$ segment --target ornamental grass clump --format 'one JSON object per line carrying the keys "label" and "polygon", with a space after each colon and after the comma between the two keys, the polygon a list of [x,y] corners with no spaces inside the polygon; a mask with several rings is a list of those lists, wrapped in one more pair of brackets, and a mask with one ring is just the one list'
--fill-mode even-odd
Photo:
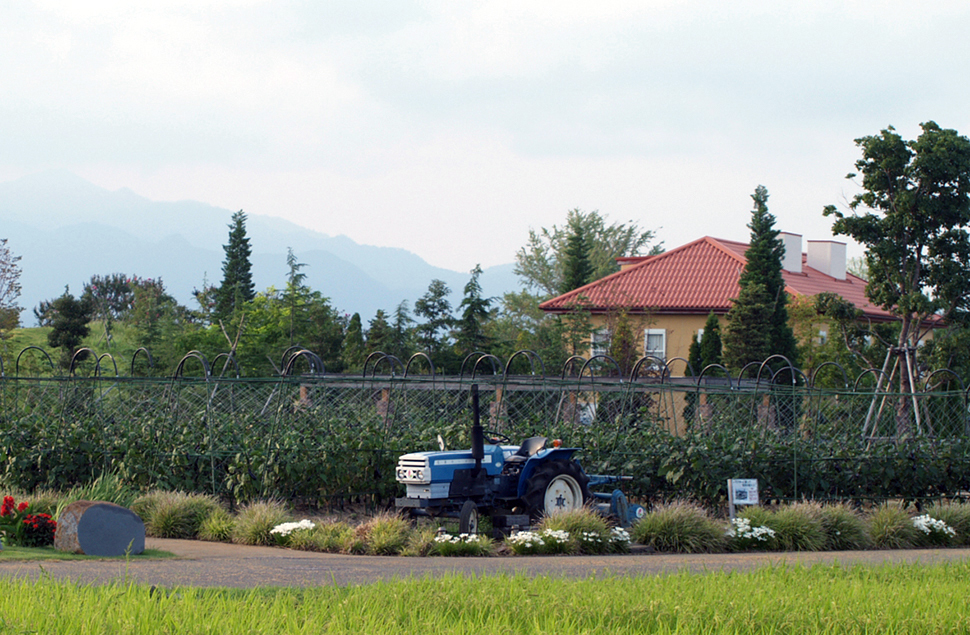
{"label": "ornamental grass clump", "polygon": [[408,557],[421,557],[432,555],[432,551],[435,546],[435,541],[441,530],[433,526],[425,525],[416,528],[412,530],[400,555]]}
{"label": "ornamental grass clump", "polygon": [[776,532],[778,545],[783,551],[819,551],[824,549],[826,544],[826,536],[820,518],[820,506],[814,503],[797,503],[780,508],[773,513],[770,523],[771,528]]}
{"label": "ornamental grass clump", "polygon": [[[175,538],[179,539],[196,538],[206,517],[222,507],[214,497],[203,494],[193,494],[181,492],[160,492],[153,496],[150,503],[139,505],[137,499],[133,506],[145,524],[147,535],[162,538]],[[141,514],[137,508],[142,508]]]}
{"label": "ornamental grass clump", "polygon": [[398,555],[406,545],[410,532],[410,523],[399,515],[390,513],[384,513],[372,518],[358,527],[353,538],[348,546],[350,553],[366,553],[372,555]]}
{"label": "ornamental grass clump", "polygon": [[865,549],[869,547],[870,541],[865,520],[857,511],[842,503],[822,506],[819,518],[826,537],[825,550],[854,550]]}
{"label": "ornamental grass clump", "polygon": [[912,548],[918,539],[917,532],[909,515],[900,505],[892,503],[884,503],[871,512],[867,518],[872,547],[879,549],[907,549]]}
{"label": "ornamental grass clump", "polygon": [[248,545],[272,545],[276,543],[275,537],[271,533],[272,529],[278,525],[290,520],[290,516],[281,502],[274,500],[250,503],[241,509],[237,516],[232,535],[232,543]]}
{"label": "ornamental grass clump", "polygon": [[477,557],[494,555],[495,549],[493,541],[485,535],[479,534],[465,534],[453,535],[446,532],[438,532],[428,553],[432,556],[466,556]]}
{"label": "ornamental grass clump", "polygon": [[210,512],[202,522],[198,531],[197,536],[200,540],[216,542],[227,542],[231,540],[234,527],[235,527],[235,518],[227,511],[220,507]]}
{"label": "ornamental grass clump", "polygon": [[710,517],[707,511],[695,503],[677,501],[663,505],[648,513],[634,525],[632,531],[634,540],[662,552],[689,553],[703,553],[722,551],[726,546],[726,539],[722,525]]}
{"label": "ornamental grass clump", "polygon": [[569,553],[598,554],[608,553],[614,550],[610,524],[603,516],[588,508],[579,508],[544,517],[539,524],[537,529],[541,533],[547,530],[555,530],[565,532],[569,537]]}
{"label": "ornamental grass clump", "polygon": [[112,474],[105,474],[84,485],[72,487],[67,493],[60,497],[55,515],[59,517],[62,510],[69,504],[83,500],[110,502],[128,508],[132,508],[135,501],[139,496],[137,491],[126,484],[119,476]]}

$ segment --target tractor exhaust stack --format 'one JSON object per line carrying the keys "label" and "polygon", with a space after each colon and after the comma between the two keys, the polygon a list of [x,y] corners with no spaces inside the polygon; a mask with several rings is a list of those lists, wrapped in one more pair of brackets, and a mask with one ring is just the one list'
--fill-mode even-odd
{"label": "tractor exhaust stack", "polygon": [[484,458],[484,432],[480,422],[479,393],[477,384],[472,384],[470,388],[472,400],[473,424],[471,434],[471,451],[472,457],[475,461],[474,475],[476,475],[480,472],[483,458]]}

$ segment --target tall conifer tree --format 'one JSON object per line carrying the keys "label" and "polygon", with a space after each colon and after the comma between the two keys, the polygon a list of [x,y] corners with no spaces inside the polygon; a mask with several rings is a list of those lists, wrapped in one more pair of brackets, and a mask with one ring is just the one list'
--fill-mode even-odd
{"label": "tall conifer tree", "polygon": [[214,317],[217,321],[227,319],[245,303],[255,298],[255,288],[252,278],[250,257],[251,253],[250,241],[246,231],[246,214],[241,210],[232,215],[228,243],[224,245],[225,257],[223,264],[223,279],[217,293]]}
{"label": "tall conifer tree", "polygon": [[782,274],[782,263],[785,251],[779,230],[774,228],[775,218],[767,209],[768,190],[759,184],[752,196],[755,204],[750,222],[751,240],[745,255],[747,263],[739,279],[740,292],[728,314],[728,332],[723,339],[725,363],[730,367],[739,368],[750,362],[760,362],[773,355],[782,355],[797,365],[797,342],[788,320],[787,303],[788,299]]}

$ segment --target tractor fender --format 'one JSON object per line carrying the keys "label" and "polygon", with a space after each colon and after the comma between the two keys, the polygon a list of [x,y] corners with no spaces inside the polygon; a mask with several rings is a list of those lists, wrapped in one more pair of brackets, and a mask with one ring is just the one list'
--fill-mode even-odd
{"label": "tractor fender", "polygon": [[537,468],[550,461],[557,460],[570,460],[573,454],[582,448],[552,448],[541,450],[526,461],[523,467],[519,478],[517,490],[517,496],[520,498],[525,495],[527,483]]}

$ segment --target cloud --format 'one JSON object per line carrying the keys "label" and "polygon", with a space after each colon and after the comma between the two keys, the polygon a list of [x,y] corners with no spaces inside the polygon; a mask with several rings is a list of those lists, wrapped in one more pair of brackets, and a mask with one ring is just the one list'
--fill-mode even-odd
{"label": "cloud", "polygon": [[403,246],[457,269],[509,261],[529,229],[560,222],[568,208],[600,209],[615,219],[638,218],[647,229],[662,226],[669,246],[707,233],[744,239],[751,192],[759,182],[768,186],[781,221],[804,225],[812,235],[826,229],[820,206],[838,200],[856,152],[851,140],[891,124],[910,137],[927,118],[967,133],[968,84],[961,79],[970,62],[968,5],[952,1],[929,3],[821,0],[816,2],[625,0],[604,3],[570,2],[374,0],[355,2],[269,1],[85,2],[39,0],[5,4],[0,22],[0,84],[6,96],[0,105],[0,173],[13,176],[50,166],[70,169],[104,186],[128,186],[151,197],[200,199],[224,207],[280,215],[364,242]]}

